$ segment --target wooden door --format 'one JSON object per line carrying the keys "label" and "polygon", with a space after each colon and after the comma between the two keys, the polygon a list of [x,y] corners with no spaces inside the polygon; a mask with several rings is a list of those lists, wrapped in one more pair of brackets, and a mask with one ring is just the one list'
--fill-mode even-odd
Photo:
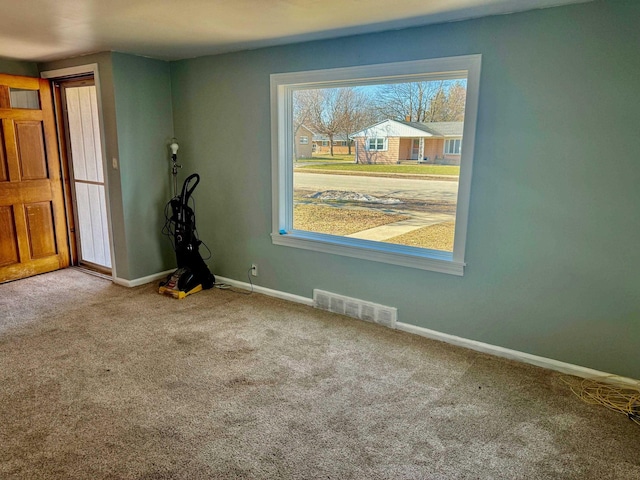
{"label": "wooden door", "polygon": [[51,90],[47,80],[29,77],[22,77],[0,74],[0,283],[62,268],[69,266],[69,255],[64,202]]}

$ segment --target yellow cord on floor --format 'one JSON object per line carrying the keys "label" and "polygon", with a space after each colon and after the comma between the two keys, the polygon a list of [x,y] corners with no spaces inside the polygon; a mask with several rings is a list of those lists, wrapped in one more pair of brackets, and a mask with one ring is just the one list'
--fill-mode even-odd
{"label": "yellow cord on floor", "polygon": [[568,385],[574,394],[586,403],[593,404],[599,404],[619,413],[625,414],[628,418],[640,425],[640,390],[629,386],[618,385],[604,382],[593,379],[579,379],[575,377],[563,377],[562,381]]}

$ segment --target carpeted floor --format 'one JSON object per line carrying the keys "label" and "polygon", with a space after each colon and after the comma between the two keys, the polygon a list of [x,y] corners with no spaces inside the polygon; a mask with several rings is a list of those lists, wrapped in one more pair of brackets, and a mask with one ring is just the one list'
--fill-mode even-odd
{"label": "carpeted floor", "polygon": [[640,427],[623,416],[578,400],[554,372],[497,358],[257,294],[247,296],[224,290],[205,291],[181,301],[158,296],[154,285],[128,289],[72,269],[0,285],[0,479],[592,479],[640,479]]}

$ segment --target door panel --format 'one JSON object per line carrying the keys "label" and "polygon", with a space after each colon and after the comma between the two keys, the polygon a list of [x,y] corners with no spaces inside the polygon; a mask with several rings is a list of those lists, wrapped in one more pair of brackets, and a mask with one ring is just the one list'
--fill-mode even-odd
{"label": "door panel", "polygon": [[0,206],[0,231],[3,233],[0,236],[0,267],[16,263],[19,261],[18,248],[13,211],[12,206]]}
{"label": "door panel", "polygon": [[75,189],[80,239],[83,260],[102,266],[111,267],[111,262],[107,222],[106,209],[106,201],[105,197],[104,186],[86,183],[76,182]]}
{"label": "door panel", "polygon": [[0,238],[0,282],[12,280],[69,266],[69,259],[65,213],[51,94],[48,81],[29,77],[20,77],[0,74],[0,226],[2,234]]}
{"label": "door panel", "polygon": [[0,127],[0,182],[5,182],[9,180],[8,173],[7,158],[6,160],[5,146],[3,136],[3,131]]}
{"label": "door panel", "polygon": [[39,202],[33,204],[25,205],[26,223],[31,255],[31,259],[43,258],[57,254],[52,207],[51,202]]}
{"label": "door panel", "polygon": [[20,167],[22,180],[29,180],[44,179],[48,178],[46,158],[42,126],[41,122],[27,121],[15,122],[16,144],[17,146],[18,160]]}
{"label": "door panel", "polygon": [[104,179],[102,164],[102,159],[95,86],[84,86],[80,87],[69,87],[65,89],[70,136],[74,181],[89,181],[103,183]]}

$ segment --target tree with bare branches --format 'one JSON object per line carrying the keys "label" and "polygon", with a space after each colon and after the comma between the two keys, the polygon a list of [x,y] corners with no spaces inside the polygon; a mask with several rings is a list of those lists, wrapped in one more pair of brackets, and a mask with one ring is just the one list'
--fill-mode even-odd
{"label": "tree with bare branches", "polygon": [[352,141],[350,135],[368,126],[386,118],[416,122],[463,121],[466,96],[466,83],[460,80],[438,80],[432,81],[389,84],[373,89],[369,87],[348,87],[298,90],[293,93],[293,118],[294,138],[303,124],[318,134],[325,135],[329,139],[330,155],[334,157],[334,142],[337,136],[342,135],[347,141],[349,155],[352,150]]}
{"label": "tree with bare branches", "polygon": [[429,122],[458,121],[462,120],[464,113],[464,103],[466,95],[466,88],[461,81],[443,80],[436,81],[414,82],[385,85],[379,93],[378,112],[385,118],[415,122]]}
{"label": "tree with bare branches", "polygon": [[[292,110],[293,130],[293,138],[295,139],[300,128],[304,125],[310,123],[311,116],[310,103],[311,105],[310,90],[298,90],[293,93],[293,106]],[[295,160],[297,157],[297,145],[295,141],[293,151]]]}
{"label": "tree with bare branches", "polygon": [[[310,127],[317,133],[327,136],[329,140],[330,154],[334,155],[333,147],[335,139],[338,135],[344,135],[348,140],[348,134],[357,130],[365,122],[367,103],[365,95],[353,87],[337,88],[314,89],[297,92],[298,109],[301,118],[306,117]],[[350,151],[351,146],[348,142]]]}
{"label": "tree with bare branches", "polygon": [[370,96],[360,89],[351,87],[341,89],[340,93],[342,105],[341,121],[342,131],[347,140],[348,150],[349,156],[352,152],[353,141],[349,137],[350,135],[362,129],[371,124],[376,122],[377,119],[375,111],[371,106],[371,100]]}

